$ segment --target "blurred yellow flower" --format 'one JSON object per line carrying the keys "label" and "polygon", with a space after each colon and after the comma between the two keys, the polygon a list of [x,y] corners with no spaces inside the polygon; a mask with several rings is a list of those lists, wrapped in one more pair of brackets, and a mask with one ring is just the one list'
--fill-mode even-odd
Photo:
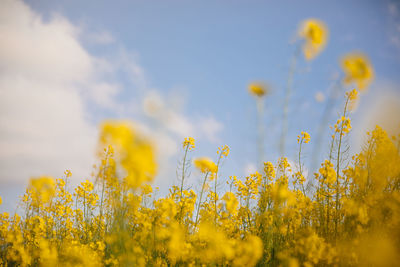
{"label": "blurred yellow flower", "polygon": [[360,53],[351,53],[344,56],[341,61],[341,65],[343,70],[345,74],[344,83],[348,84],[355,83],[360,90],[365,90],[374,78],[374,71],[372,66],[368,58],[364,54]]}
{"label": "blurred yellow flower", "polygon": [[308,19],[303,21],[299,30],[299,34],[305,41],[303,48],[303,52],[306,59],[310,60],[316,57],[324,48],[327,42],[328,36],[328,29],[322,21],[315,19]]}
{"label": "blurred yellow flower", "polygon": [[31,190],[36,203],[47,203],[53,196],[55,192],[55,180],[51,177],[41,176],[43,177],[38,178],[34,178],[30,179],[29,188]]}
{"label": "blurred yellow flower", "polygon": [[100,141],[103,146],[106,146],[111,144],[115,146],[119,155],[120,164],[125,169],[126,173],[125,181],[129,188],[137,188],[145,182],[149,182],[153,180],[157,172],[157,165],[155,161],[155,152],[152,143],[139,133],[135,131],[133,127],[128,123],[107,121],[101,125]]}
{"label": "blurred yellow flower", "polygon": [[262,83],[250,83],[248,89],[250,93],[251,94],[257,97],[261,97],[268,93],[268,89],[266,85]]}
{"label": "blurred yellow flower", "polygon": [[210,159],[206,157],[202,157],[194,160],[193,162],[196,167],[197,168],[203,173],[209,173],[207,172],[216,173],[217,171],[217,167],[215,163]]}
{"label": "blurred yellow flower", "polygon": [[350,101],[354,101],[357,100],[358,95],[358,91],[355,89],[351,90],[353,91],[346,92],[346,97],[347,95]]}

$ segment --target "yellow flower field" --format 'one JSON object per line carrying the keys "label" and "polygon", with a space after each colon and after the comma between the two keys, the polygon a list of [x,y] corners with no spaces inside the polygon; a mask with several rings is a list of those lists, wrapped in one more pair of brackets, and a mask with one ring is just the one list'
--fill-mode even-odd
{"label": "yellow flower field", "polygon": [[[182,160],[177,167],[178,182],[170,188],[167,196],[158,196],[152,182],[157,174],[156,150],[151,141],[132,122],[107,120],[100,125],[99,158],[92,179],[84,180],[73,189],[70,181],[73,170],[67,170],[63,177],[33,177],[21,199],[22,212],[17,214],[0,213],[0,266],[274,266],[397,266],[400,261],[400,135],[390,136],[379,126],[366,134],[367,138],[363,149],[357,154],[350,156],[343,143],[351,129],[351,113],[360,97],[360,91],[364,91],[373,78],[373,67],[365,55],[357,53],[345,56],[341,63],[345,76],[341,83],[354,87],[341,97],[342,112],[331,126],[331,139],[324,146],[330,151],[315,173],[305,173],[302,150],[313,143],[313,137],[305,131],[298,133],[298,156],[295,165],[283,155],[277,162],[263,161],[259,170],[246,177],[220,175],[223,161],[229,161],[229,144],[216,147],[215,155],[204,157],[196,155],[197,142],[191,136],[182,141]],[[302,23],[298,35],[301,52],[306,60],[312,60],[322,52],[328,40],[328,30],[324,23],[314,18]],[[253,95],[259,108],[257,116],[262,116],[262,101],[268,94],[267,86],[258,82],[249,84],[249,93]],[[201,186],[197,189],[187,182],[191,170],[197,170]],[[290,105],[291,82],[289,80],[285,105]],[[286,138],[286,115],[282,122],[282,139]],[[261,137],[258,144],[262,146],[263,141]]]}

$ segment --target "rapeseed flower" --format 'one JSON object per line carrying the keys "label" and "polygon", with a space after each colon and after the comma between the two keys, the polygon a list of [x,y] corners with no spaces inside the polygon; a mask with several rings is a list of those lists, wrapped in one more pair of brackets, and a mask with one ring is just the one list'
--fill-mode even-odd
{"label": "rapeseed flower", "polygon": [[311,60],[317,56],[324,48],[327,42],[328,36],[328,30],[324,23],[317,19],[308,19],[303,21],[300,27],[299,34],[304,40],[303,49],[303,54],[307,60]]}
{"label": "rapeseed flower", "polygon": [[361,53],[351,53],[344,56],[341,61],[341,65],[343,70],[345,74],[344,83],[349,84],[355,83],[360,90],[362,91],[367,88],[374,78],[374,72],[373,67],[368,58],[368,57]]}
{"label": "rapeseed flower", "polygon": [[265,84],[261,83],[250,83],[248,87],[249,93],[257,97],[262,97],[268,93],[268,88]]}
{"label": "rapeseed flower", "polygon": [[201,157],[193,160],[193,162],[196,168],[197,168],[203,173],[216,173],[217,171],[217,166],[210,158],[206,157]]}

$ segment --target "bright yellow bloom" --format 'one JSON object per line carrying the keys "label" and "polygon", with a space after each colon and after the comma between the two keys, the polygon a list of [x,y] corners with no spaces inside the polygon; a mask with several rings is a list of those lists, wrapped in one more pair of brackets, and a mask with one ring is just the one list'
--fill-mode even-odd
{"label": "bright yellow bloom", "polygon": [[349,104],[348,109],[351,111],[353,111],[356,107],[357,102],[358,98],[358,91],[355,89],[351,90],[353,91],[346,92],[346,96],[348,97],[348,102]]}
{"label": "bright yellow bloom", "polygon": [[327,42],[328,36],[328,29],[322,21],[315,19],[308,19],[303,21],[300,28],[299,35],[304,38],[305,42],[303,46],[303,52],[306,59],[310,60],[316,57],[324,48]]}
{"label": "bright yellow bloom", "polygon": [[336,181],[336,173],[333,167],[333,165],[329,160],[325,160],[325,162],[321,164],[321,169],[320,167],[319,172],[328,185],[334,184]]}
{"label": "bright yellow bloom", "polygon": [[365,90],[374,78],[374,71],[372,66],[368,58],[364,54],[360,53],[350,53],[343,57],[341,61],[341,65],[343,70],[345,74],[344,82],[347,84],[355,83],[360,90]]}
{"label": "bright yellow bloom", "polygon": [[310,141],[310,136],[307,132],[303,132],[302,130],[301,135],[298,135],[297,142],[300,143],[300,141],[304,141],[302,142],[307,143]]}
{"label": "bright yellow bloom", "polygon": [[210,159],[207,157],[200,157],[202,158],[198,158],[193,161],[194,165],[203,173],[208,173],[208,172],[212,173],[216,173],[217,171],[217,167],[215,163]]}
{"label": "bright yellow bloom", "polygon": [[187,146],[188,150],[193,150],[195,147],[195,142],[194,138],[190,137],[189,137],[185,138],[185,139],[183,143],[183,148],[185,149]]}
{"label": "bright yellow bloom", "polygon": [[265,175],[269,178],[267,179],[271,180],[276,177],[275,169],[272,163],[270,162],[264,162],[264,169]]}
{"label": "bright yellow bloom", "polygon": [[250,83],[248,89],[250,93],[251,94],[257,97],[261,97],[268,93],[268,89],[266,85],[262,83]]}
{"label": "bright yellow bloom", "polygon": [[101,130],[100,139],[103,146],[106,146],[112,144],[116,147],[120,161],[121,166],[125,169],[126,173],[125,182],[129,188],[137,188],[144,182],[152,181],[157,171],[157,165],[155,161],[154,149],[151,143],[146,138],[135,131],[129,123],[119,122],[112,122],[111,121],[103,123]]}
{"label": "bright yellow bloom", "polygon": [[227,157],[229,155],[230,149],[227,145],[225,145],[220,147],[219,146],[217,153],[218,154],[222,153],[221,154],[221,155]]}
{"label": "bright yellow bloom", "polygon": [[54,196],[55,190],[55,180],[51,177],[41,176],[43,177],[38,178],[34,178],[30,179],[29,189],[31,190],[33,199],[34,199],[36,203],[47,203]]}
{"label": "bright yellow bloom", "polygon": [[236,215],[237,213],[237,208],[239,204],[239,203],[235,195],[231,192],[226,192],[222,199],[225,201],[225,204],[227,212],[231,215]]}
{"label": "bright yellow bloom", "polygon": [[350,118],[342,116],[341,118],[337,120],[336,124],[334,125],[335,131],[335,132],[343,134],[342,135],[342,137],[345,133],[349,133],[352,127]]}

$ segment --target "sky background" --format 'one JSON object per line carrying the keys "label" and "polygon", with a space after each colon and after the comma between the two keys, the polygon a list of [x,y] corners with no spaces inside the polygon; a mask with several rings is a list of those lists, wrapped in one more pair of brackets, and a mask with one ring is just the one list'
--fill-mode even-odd
{"label": "sky background", "polygon": [[[0,196],[4,199],[0,210],[15,211],[17,196],[22,195],[30,177],[45,175],[61,177],[65,169],[70,169],[75,183],[91,177],[92,164],[97,163],[95,155],[99,123],[105,119],[129,119],[155,143],[158,152],[159,174],[155,182],[162,194],[176,181],[176,166],[182,155],[181,143],[186,135],[196,138],[196,148],[190,157],[205,156],[215,158],[218,146],[228,144],[232,152],[224,163],[221,174],[224,179],[230,175],[241,177],[256,169],[257,153],[256,141],[257,133],[255,99],[248,94],[247,87],[251,81],[263,81],[269,83],[271,92],[265,99],[265,160],[277,162],[284,94],[290,62],[296,48],[296,36],[300,22],[308,18],[317,18],[325,22],[329,30],[329,39],[325,50],[314,60],[307,62],[301,56],[296,70],[289,112],[289,130],[287,138],[287,157],[295,160],[298,147],[296,137],[302,130],[310,133],[311,141],[305,148],[303,155],[309,169],[314,138],[326,101],[317,101],[316,94],[327,96],[330,86],[342,76],[339,59],[348,52],[360,51],[368,55],[375,69],[375,80],[366,92],[362,94],[357,110],[351,114],[353,130],[349,138],[352,153],[359,151],[365,139],[365,131],[378,124],[391,131],[400,124],[400,4],[396,1],[224,1],[61,1],[39,0],[19,1],[1,0],[0,11]],[[329,123],[333,125],[344,99],[338,98]],[[199,177],[194,169],[188,183],[197,184]],[[327,129],[320,159],[325,155],[329,133]]]}

